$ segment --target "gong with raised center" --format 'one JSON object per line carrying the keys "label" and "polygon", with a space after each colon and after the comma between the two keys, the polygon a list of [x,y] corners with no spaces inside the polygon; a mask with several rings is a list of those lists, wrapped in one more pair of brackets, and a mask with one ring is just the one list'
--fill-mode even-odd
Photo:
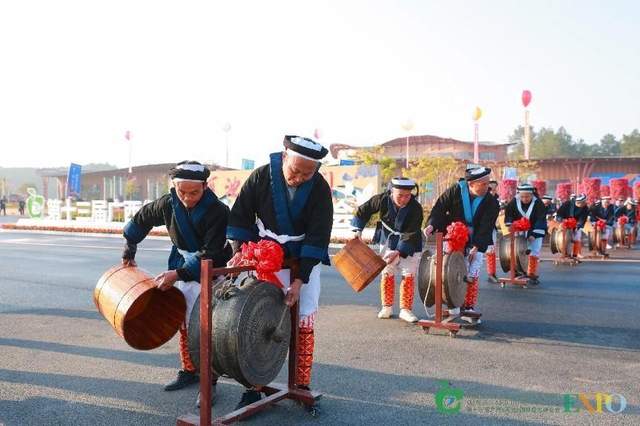
{"label": "gong with raised center", "polygon": [[[527,241],[525,235],[517,235],[514,240],[515,258],[515,268],[517,273],[526,273],[528,264],[528,257],[529,251],[527,247]],[[501,238],[499,246],[499,256],[501,267],[504,272],[510,271],[511,247],[511,243],[510,236],[506,236]]]}
{"label": "gong with raised center", "polygon": [[559,253],[563,255],[568,255],[568,249],[572,240],[572,230],[568,229],[565,229],[561,227],[556,227],[552,232],[550,240],[550,244],[551,252],[555,254]]}
{"label": "gong with raised center", "polygon": [[[212,301],[212,371],[219,376],[224,375],[232,378],[247,387],[266,385],[273,381],[280,371],[285,361],[289,347],[291,324],[289,307],[284,304],[284,292],[275,285],[249,277],[238,286],[227,283],[214,285]],[[189,353],[197,369],[200,363],[200,302],[198,297],[190,317],[188,331],[188,343]]]}
{"label": "gong with raised center", "polygon": [[[464,257],[461,252],[455,252],[443,255],[442,283],[442,301],[450,308],[455,308],[463,305],[467,289],[467,284],[464,278],[467,271]],[[425,251],[421,258],[418,270],[418,287],[421,299],[429,307],[433,306],[435,302],[436,272],[436,256]]]}

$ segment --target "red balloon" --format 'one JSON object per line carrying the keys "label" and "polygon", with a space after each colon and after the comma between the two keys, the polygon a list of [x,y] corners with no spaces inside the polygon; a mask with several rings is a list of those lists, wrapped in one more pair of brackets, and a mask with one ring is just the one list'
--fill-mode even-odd
{"label": "red balloon", "polygon": [[528,90],[524,90],[522,93],[522,102],[525,108],[528,107],[529,103],[531,102],[532,96],[531,92]]}

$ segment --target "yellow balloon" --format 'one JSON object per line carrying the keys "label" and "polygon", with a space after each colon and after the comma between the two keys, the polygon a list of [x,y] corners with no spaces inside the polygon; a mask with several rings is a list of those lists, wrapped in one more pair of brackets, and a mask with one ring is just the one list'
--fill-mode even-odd
{"label": "yellow balloon", "polygon": [[482,110],[478,107],[476,107],[473,114],[473,119],[474,121],[478,121],[482,116]]}

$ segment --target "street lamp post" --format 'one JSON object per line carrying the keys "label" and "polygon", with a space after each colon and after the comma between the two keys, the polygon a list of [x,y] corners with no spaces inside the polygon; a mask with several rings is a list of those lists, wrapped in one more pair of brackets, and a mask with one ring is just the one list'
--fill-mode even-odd
{"label": "street lamp post", "polygon": [[222,129],[225,134],[225,166],[229,168],[229,134],[231,130],[231,125],[228,121],[227,123],[225,123]]}
{"label": "street lamp post", "polygon": [[522,93],[522,102],[525,109],[525,115],[524,138],[524,154],[525,160],[530,160],[530,136],[529,115],[529,111],[527,108],[532,98],[532,93],[528,90],[524,90]]}
{"label": "street lamp post", "polygon": [[405,168],[409,169],[409,143],[410,133],[414,128],[414,123],[413,121],[409,119],[401,125],[402,129],[406,132],[406,151]]}
{"label": "street lamp post", "polygon": [[473,114],[474,126],[474,163],[479,164],[479,120],[482,116],[482,110],[478,107],[476,107]]}

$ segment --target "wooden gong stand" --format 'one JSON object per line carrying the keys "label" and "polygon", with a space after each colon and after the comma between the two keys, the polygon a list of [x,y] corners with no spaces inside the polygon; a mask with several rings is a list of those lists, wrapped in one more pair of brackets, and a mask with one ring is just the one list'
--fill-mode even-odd
{"label": "wooden gong stand", "polygon": [[[288,358],[288,381],[286,385],[274,383],[256,389],[267,395],[267,397],[217,418],[213,418],[211,403],[211,392],[212,382],[211,369],[212,349],[211,345],[212,329],[211,312],[212,282],[214,276],[232,274],[255,270],[254,266],[247,266],[226,268],[213,268],[213,263],[210,259],[201,261],[200,330],[200,390],[201,400],[199,415],[187,414],[177,418],[177,426],[204,426],[230,424],[251,416],[285,399],[297,401],[307,407],[312,407],[323,396],[319,393],[298,388],[295,384],[295,378],[297,363],[297,346],[299,326],[298,302],[290,308],[291,324],[291,333]],[[290,264],[292,278],[298,263]],[[202,374],[203,370],[209,374]]]}
{"label": "wooden gong stand", "polygon": [[510,242],[510,269],[508,278],[499,278],[498,281],[503,289],[506,284],[519,285],[526,289],[529,280],[524,278],[516,278],[515,241],[515,232],[512,230],[510,230],[509,238]]}
{"label": "wooden gong stand", "polygon": [[451,316],[443,321],[442,302],[442,278],[443,256],[443,232],[436,232],[436,272],[435,295],[435,318],[432,320],[421,320],[417,322],[418,326],[422,327],[424,331],[428,333],[431,328],[444,329],[449,331],[450,337],[455,337],[457,333],[460,329],[461,325],[451,321],[458,316]]}

